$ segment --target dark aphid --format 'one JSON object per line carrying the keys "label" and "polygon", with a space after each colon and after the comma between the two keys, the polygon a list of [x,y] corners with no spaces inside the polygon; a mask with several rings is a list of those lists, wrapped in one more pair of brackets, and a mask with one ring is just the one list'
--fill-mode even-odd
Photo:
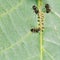
{"label": "dark aphid", "polygon": [[34,7],[32,7],[35,13],[38,14],[39,12],[38,8],[34,5],[32,6]]}
{"label": "dark aphid", "polygon": [[37,21],[40,22],[40,20]]}
{"label": "dark aphid", "polygon": [[47,13],[49,13],[51,10],[49,4],[45,4],[46,12]]}
{"label": "dark aphid", "polygon": [[37,17],[40,18],[40,16]]}
{"label": "dark aphid", "polygon": [[44,25],[43,21],[42,24],[43,25]]}
{"label": "dark aphid", "polygon": [[38,25],[40,26],[40,22]]}
{"label": "dark aphid", "polygon": [[42,32],[44,31],[43,29]]}
{"label": "dark aphid", "polygon": [[40,30],[40,28],[33,28],[32,27],[31,32],[36,33],[38,33]]}
{"label": "dark aphid", "polygon": [[44,29],[44,27],[41,28]]}
{"label": "dark aphid", "polygon": [[42,27],[42,33],[44,31],[44,27]]}

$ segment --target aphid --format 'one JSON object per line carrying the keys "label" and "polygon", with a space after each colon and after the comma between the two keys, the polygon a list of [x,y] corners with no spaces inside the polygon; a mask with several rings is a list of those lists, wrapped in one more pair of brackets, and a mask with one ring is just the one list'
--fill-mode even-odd
{"label": "aphid", "polygon": [[44,27],[41,28],[44,29]]}
{"label": "aphid", "polygon": [[40,22],[40,20],[37,21]]}
{"label": "aphid", "polygon": [[42,24],[43,25],[44,25],[43,21]]}
{"label": "aphid", "polygon": [[32,6],[34,7],[32,7],[35,13],[38,14],[39,12],[38,8],[34,5]]}
{"label": "aphid", "polygon": [[40,28],[33,28],[32,27],[31,32],[38,33],[40,30]]}
{"label": "aphid", "polygon": [[37,32],[42,31],[43,33],[44,27],[44,13],[40,11],[39,10],[34,4],[32,7],[34,11],[38,16],[38,21],[37,19],[38,23],[38,26],[39,24],[38,28],[31,28],[30,31],[34,33],[39,33]]}
{"label": "aphid", "polygon": [[47,13],[49,13],[51,10],[49,4],[45,4],[46,12]]}

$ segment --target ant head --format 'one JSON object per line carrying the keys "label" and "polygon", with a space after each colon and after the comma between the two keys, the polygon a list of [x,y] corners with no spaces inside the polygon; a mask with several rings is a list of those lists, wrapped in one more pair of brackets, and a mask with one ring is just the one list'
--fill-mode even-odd
{"label": "ant head", "polygon": [[49,4],[45,4],[45,7],[46,9],[49,8]]}
{"label": "ant head", "polygon": [[32,6],[33,10],[36,10],[37,7],[34,5]]}

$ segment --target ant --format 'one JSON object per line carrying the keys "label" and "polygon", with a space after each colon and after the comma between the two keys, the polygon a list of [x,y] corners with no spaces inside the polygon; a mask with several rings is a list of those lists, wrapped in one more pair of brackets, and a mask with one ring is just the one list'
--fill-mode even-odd
{"label": "ant", "polygon": [[47,13],[49,13],[51,10],[49,4],[45,4],[46,12]]}
{"label": "ant", "polygon": [[31,32],[38,33],[40,30],[40,28],[33,28],[32,27]]}
{"label": "ant", "polygon": [[35,13],[38,14],[39,12],[38,8],[34,5],[32,6],[34,7],[32,7]]}

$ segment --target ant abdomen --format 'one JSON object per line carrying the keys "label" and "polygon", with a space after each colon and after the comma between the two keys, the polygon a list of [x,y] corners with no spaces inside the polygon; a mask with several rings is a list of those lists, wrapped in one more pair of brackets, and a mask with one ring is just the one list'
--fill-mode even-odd
{"label": "ant abdomen", "polygon": [[49,4],[45,4],[46,12],[47,13],[49,13],[51,10]]}

